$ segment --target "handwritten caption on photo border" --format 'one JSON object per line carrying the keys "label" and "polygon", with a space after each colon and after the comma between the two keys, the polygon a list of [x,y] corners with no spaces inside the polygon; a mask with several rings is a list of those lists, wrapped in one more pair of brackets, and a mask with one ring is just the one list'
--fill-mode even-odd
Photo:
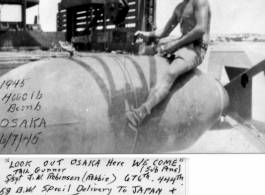
{"label": "handwritten caption on photo border", "polygon": [[13,159],[0,159],[0,167],[2,168],[0,178],[0,195],[27,194],[41,194],[46,195],[50,194],[77,195],[89,194],[98,195],[112,195],[121,194],[126,195],[135,194],[180,195],[188,195],[187,190],[189,179],[188,171],[189,167],[186,158],[142,158],[132,159],[122,158],[82,159],[72,159],[68,158],[56,159]]}

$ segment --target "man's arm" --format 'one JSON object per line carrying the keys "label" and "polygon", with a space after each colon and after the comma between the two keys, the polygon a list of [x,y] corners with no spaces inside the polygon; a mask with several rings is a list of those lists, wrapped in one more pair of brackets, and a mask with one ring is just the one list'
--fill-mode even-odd
{"label": "man's arm", "polygon": [[[137,31],[135,34],[135,36],[140,35],[140,39],[141,38],[143,38],[144,41],[147,41],[153,38],[163,38],[169,35],[174,29],[178,24],[178,19],[176,13],[174,11],[171,17],[168,21],[164,28],[158,29],[154,31],[149,32]],[[176,6],[175,10],[178,8]],[[142,35],[142,37],[141,36]]]}
{"label": "man's arm", "polygon": [[[155,30],[154,32],[154,36],[157,38],[163,38],[169,36],[169,35],[175,28],[178,24],[178,20],[176,12],[174,11],[171,17],[168,21],[164,28]],[[176,6],[176,8],[175,11],[177,8]],[[151,31],[150,33],[152,33]]]}
{"label": "man's arm", "polygon": [[177,40],[167,44],[166,46],[165,44],[164,51],[166,51],[168,53],[172,53],[174,52],[179,48],[184,45],[186,45],[202,37],[207,31],[207,29],[209,17],[208,12],[209,14],[209,5],[207,1],[208,0],[195,0],[194,3],[195,12],[196,26],[187,34],[180,39]]}

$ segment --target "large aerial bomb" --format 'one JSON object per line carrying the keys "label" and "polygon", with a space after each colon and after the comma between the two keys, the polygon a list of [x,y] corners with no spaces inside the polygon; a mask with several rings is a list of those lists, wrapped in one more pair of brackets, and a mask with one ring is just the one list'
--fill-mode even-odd
{"label": "large aerial bomb", "polygon": [[223,87],[215,80],[196,69],[188,72],[176,80],[169,94],[152,112],[137,129],[131,129],[128,125],[125,115],[126,110],[138,107],[145,101],[151,88],[156,84],[169,64],[166,59],[159,57],[100,54],[91,55],[39,61],[24,65],[11,71],[0,78],[0,153],[135,153],[175,152],[190,147],[208,130],[218,121],[228,105],[228,96]]}

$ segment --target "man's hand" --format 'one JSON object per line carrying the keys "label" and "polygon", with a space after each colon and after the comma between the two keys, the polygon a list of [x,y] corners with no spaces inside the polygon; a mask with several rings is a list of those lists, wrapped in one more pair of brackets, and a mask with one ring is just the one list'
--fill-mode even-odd
{"label": "man's hand", "polygon": [[180,39],[174,36],[169,36],[171,37],[166,37],[159,40],[158,45],[157,43],[158,46],[167,44],[174,41]]}
{"label": "man's hand", "polygon": [[157,53],[159,53],[161,55],[174,53],[178,48],[177,45],[179,38],[177,37],[171,36],[173,37],[167,37],[159,40],[158,44],[157,45]]}
{"label": "man's hand", "polygon": [[137,43],[148,42],[150,39],[150,35],[151,33],[150,32],[138,31],[137,31],[134,36],[137,37],[136,42]]}
{"label": "man's hand", "polygon": [[163,56],[167,54],[166,47],[165,43],[164,45],[157,45],[155,48],[155,53],[160,54],[158,55]]}
{"label": "man's hand", "polygon": [[164,56],[166,54],[173,54],[178,48],[177,46],[178,40],[174,40],[176,41],[165,42],[167,41],[159,42],[158,45],[156,47],[156,53],[161,54],[159,55]]}
{"label": "man's hand", "polygon": [[172,54],[179,49],[178,40],[176,40],[171,42],[170,42],[165,45],[165,49],[163,49],[167,52],[165,53]]}

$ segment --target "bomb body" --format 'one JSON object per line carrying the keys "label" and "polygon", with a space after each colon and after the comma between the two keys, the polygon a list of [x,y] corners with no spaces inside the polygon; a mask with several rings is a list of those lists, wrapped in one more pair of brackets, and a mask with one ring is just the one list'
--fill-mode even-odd
{"label": "bomb body", "polygon": [[[26,110],[22,112],[7,112],[9,104],[2,101],[0,107],[0,115],[11,121],[14,119],[40,117],[45,119],[46,124],[36,129],[24,128],[23,133],[30,135],[37,132],[42,132],[36,144],[25,147],[27,140],[22,140],[16,152],[23,153],[129,153],[132,149],[136,153],[147,153],[176,151],[184,149],[195,143],[204,132],[209,129],[218,121],[228,104],[228,98],[224,89],[217,81],[195,69],[183,75],[176,80],[168,96],[157,106],[153,109],[151,114],[146,118],[138,129],[138,133],[129,128],[124,114],[130,108],[140,106],[146,99],[151,87],[155,86],[158,80],[169,65],[165,58],[158,57],[119,55],[91,55],[83,57],[75,57],[67,59],[56,59],[34,62],[20,67],[11,71],[0,78],[0,82],[11,79],[27,79],[23,87],[11,88],[2,88],[0,92],[1,99],[8,93],[31,93],[35,91],[42,95],[41,99],[28,99],[24,101],[20,100],[13,102],[18,105],[22,103],[34,104],[39,102],[41,110]],[[0,128],[0,134],[5,132],[14,133],[22,133],[20,129],[8,127]],[[1,153],[11,153],[15,151],[11,144],[6,144],[6,148],[0,148]]]}

